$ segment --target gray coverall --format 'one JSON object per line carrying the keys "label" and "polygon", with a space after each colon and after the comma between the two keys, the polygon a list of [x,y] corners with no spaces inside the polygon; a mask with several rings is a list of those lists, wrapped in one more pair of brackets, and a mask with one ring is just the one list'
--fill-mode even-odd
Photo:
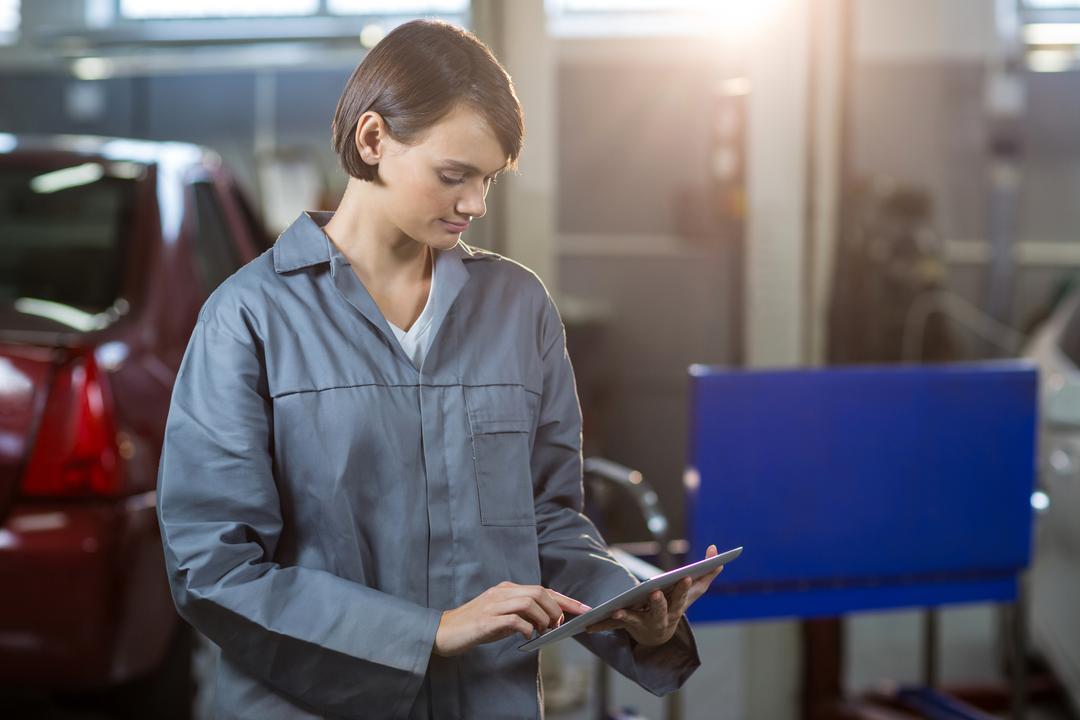
{"label": "gray coverall", "polygon": [[[275,246],[224,282],[203,306],[175,383],[158,477],[158,511],[171,589],[181,615],[223,649],[215,697],[219,718],[541,718],[537,654],[519,651],[517,634],[448,659],[431,653],[442,610],[459,606],[502,581],[546,586],[593,606],[637,582],[611,557],[595,527],[582,514],[581,416],[561,319],[546,289],[531,271],[497,254],[457,244],[439,270],[431,346],[419,371],[406,356],[369,293],[322,229],[332,213],[304,213],[280,236]],[[658,695],[679,688],[700,663],[686,618],[671,641],[658,647],[639,646],[622,630],[578,636],[578,640],[629,678]]]}

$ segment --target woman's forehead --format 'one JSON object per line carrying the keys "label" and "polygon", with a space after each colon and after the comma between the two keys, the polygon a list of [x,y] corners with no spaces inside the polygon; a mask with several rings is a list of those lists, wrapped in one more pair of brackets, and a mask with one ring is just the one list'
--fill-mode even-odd
{"label": "woman's forehead", "polygon": [[432,157],[438,162],[456,166],[463,171],[491,174],[505,168],[508,159],[489,123],[477,112],[465,108],[454,110],[431,127],[423,142]]}

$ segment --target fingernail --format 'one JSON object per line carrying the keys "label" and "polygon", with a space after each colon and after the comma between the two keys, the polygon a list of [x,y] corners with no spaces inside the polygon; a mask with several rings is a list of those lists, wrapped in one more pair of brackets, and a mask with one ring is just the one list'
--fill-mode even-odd
{"label": "fingernail", "polygon": [[586,611],[588,611],[592,609],[592,607],[586,604],[582,603],[579,602],[579,605]]}

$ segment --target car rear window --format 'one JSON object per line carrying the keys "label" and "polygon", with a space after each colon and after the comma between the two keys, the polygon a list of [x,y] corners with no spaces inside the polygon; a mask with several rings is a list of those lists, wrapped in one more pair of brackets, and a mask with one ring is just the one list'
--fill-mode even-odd
{"label": "car rear window", "polygon": [[101,312],[114,304],[121,292],[135,181],[129,177],[115,177],[107,165],[90,162],[73,162],[48,169],[0,166],[0,302],[10,303],[29,298],[64,304],[86,312]]}

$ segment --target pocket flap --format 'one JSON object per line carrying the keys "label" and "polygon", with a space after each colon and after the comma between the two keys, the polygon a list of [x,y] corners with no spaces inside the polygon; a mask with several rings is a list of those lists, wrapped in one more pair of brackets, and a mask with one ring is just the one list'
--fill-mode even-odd
{"label": "pocket flap", "polygon": [[531,421],[524,418],[496,418],[485,420],[478,419],[473,416],[471,423],[474,434],[511,433],[526,433],[531,431]]}
{"label": "pocket flap", "polygon": [[527,433],[532,431],[532,419],[524,388],[510,384],[485,386],[464,387],[468,414],[472,434],[517,433]]}

